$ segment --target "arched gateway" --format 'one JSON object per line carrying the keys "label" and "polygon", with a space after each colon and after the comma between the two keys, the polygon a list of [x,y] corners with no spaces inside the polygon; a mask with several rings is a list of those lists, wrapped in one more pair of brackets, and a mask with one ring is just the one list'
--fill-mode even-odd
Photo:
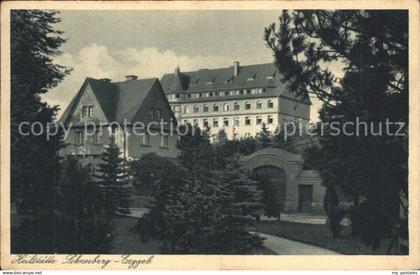
{"label": "arched gateway", "polygon": [[286,210],[307,212],[311,212],[318,209],[322,210],[322,204],[325,188],[321,185],[321,181],[317,172],[312,170],[303,170],[303,160],[301,156],[276,148],[265,148],[247,156],[240,157],[240,165],[247,170],[250,175],[259,178],[264,177],[269,179],[276,184],[277,190],[280,194],[281,205]]}
{"label": "arched gateway", "polygon": [[284,170],[275,166],[269,165],[263,165],[265,166],[260,166],[252,170],[251,173],[253,177],[254,178],[262,180],[266,179],[268,180],[276,186],[276,191],[279,195],[279,196],[281,203],[281,209],[285,209],[284,208],[286,200],[286,184],[287,180],[286,178],[286,174]]}

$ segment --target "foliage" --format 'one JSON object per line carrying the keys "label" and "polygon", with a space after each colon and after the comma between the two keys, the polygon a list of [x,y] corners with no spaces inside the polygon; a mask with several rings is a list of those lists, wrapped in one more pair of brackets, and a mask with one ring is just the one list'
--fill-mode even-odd
{"label": "foliage", "polygon": [[[400,192],[407,194],[407,136],[402,137],[386,134],[376,134],[380,123],[384,124],[387,119],[393,122],[404,122],[403,133],[407,133],[408,125],[408,15],[406,11],[335,11],[307,10],[282,12],[278,29],[274,24],[266,28],[265,37],[267,44],[273,51],[277,66],[284,76],[292,92],[307,98],[309,93],[315,95],[325,103],[320,113],[321,121],[330,125],[334,122],[340,125],[358,120],[366,124],[367,134],[357,135],[333,135],[331,129],[318,128],[321,150],[312,150],[317,161],[312,163],[319,171],[328,191],[338,187],[344,192],[354,197],[354,211],[359,212],[359,201],[363,199],[370,208],[370,216],[355,214],[353,224],[362,225],[358,230],[366,243],[374,247],[378,245],[378,239],[392,231],[392,224],[398,223],[398,213]],[[343,68],[344,76],[336,75],[329,69],[328,65]],[[384,230],[369,226],[374,223],[385,225]],[[395,134],[397,125],[393,125],[390,132]],[[376,234],[366,233],[373,228],[376,228]],[[330,207],[329,214],[339,211]],[[354,127],[347,132],[357,131]],[[330,200],[327,190],[326,201]],[[383,222],[391,220],[395,222]]]}
{"label": "foliage", "polygon": [[207,170],[219,169],[225,166],[225,160],[219,150],[215,149],[210,143],[207,129],[201,129],[196,125],[187,124],[180,126],[180,133],[187,133],[180,136],[177,147],[180,151],[180,155],[178,157],[184,167],[191,171],[193,173],[198,175]]}
{"label": "foliage", "polygon": [[258,189],[261,193],[261,198],[260,202],[263,207],[264,213],[267,217],[275,217],[280,218],[280,214],[282,207],[280,195],[277,189],[275,184],[270,180],[268,176],[261,176],[256,178]]}
{"label": "foliage", "polygon": [[63,221],[59,232],[63,239],[60,243],[62,253],[101,253],[108,252],[111,239],[111,226],[109,214],[109,205],[106,201],[99,187],[91,178],[86,168],[82,168],[77,158],[73,157],[68,157],[63,164],[63,171],[61,174],[60,185],[62,192],[62,197],[59,204],[60,209],[63,213]]}
{"label": "foliage", "polygon": [[98,165],[98,173],[94,176],[99,179],[98,183],[103,191],[106,200],[110,206],[111,212],[122,213],[129,213],[130,200],[131,192],[132,192],[130,184],[128,182],[128,178],[126,165],[124,159],[120,157],[121,153],[119,148],[114,141],[112,137],[110,142],[101,156],[101,161]]}
{"label": "foliage", "polygon": [[[248,233],[247,226],[252,220],[258,210],[259,194],[256,189],[255,182],[249,180],[242,173],[229,171],[218,172],[214,171],[207,171],[201,174],[192,173],[186,168],[169,160],[157,157],[143,156],[160,164],[151,166],[157,169],[152,171],[153,175],[153,198],[150,212],[140,219],[136,228],[143,240],[154,238],[163,241],[162,253],[212,254],[250,252],[261,247],[261,239]],[[138,163],[144,163],[143,159]]]}
{"label": "foliage", "polygon": [[[48,123],[52,122],[55,118],[58,106],[52,107],[41,101],[40,96],[58,84],[71,70],[54,63],[53,59],[60,54],[59,48],[65,40],[60,37],[61,32],[54,29],[54,25],[60,21],[55,11],[28,10],[11,10],[11,17],[11,159],[11,201],[17,207],[18,215],[12,215],[12,223],[19,227],[11,233],[13,238],[12,245],[13,252],[28,251],[32,253],[39,252],[55,251],[57,242],[55,234],[57,213],[56,205],[58,194],[57,182],[59,169],[57,152],[61,148],[60,135],[51,136],[48,141],[45,130],[39,135],[22,135],[19,131],[19,123],[26,122],[30,124],[36,122],[45,129]],[[23,127],[22,131],[28,131],[29,127]],[[21,246],[16,242],[21,242]]]}

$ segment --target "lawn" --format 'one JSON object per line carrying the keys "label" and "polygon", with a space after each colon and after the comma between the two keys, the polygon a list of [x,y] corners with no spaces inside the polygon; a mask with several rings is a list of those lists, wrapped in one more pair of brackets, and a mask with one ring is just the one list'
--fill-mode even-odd
{"label": "lawn", "polygon": [[345,236],[338,238],[333,238],[327,226],[328,225],[308,224],[297,223],[291,222],[281,221],[279,226],[278,221],[262,221],[256,228],[257,232],[259,232],[277,236],[314,245],[335,251],[347,255],[385,255],[390,241],[389,239],[383,240],[380,248],[375,251],[365,245],[360,239],[349,236]]}

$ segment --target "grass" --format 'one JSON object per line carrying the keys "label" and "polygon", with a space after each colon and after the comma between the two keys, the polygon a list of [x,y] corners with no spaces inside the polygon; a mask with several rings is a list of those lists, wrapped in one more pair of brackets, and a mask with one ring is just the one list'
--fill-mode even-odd
{"label": "grass", "polygon": [[383,240],[380,248],[375,251],[368,247],[358,238],[349,236],[345,236],[338,238],[333,238],[327,226],[328,225],[308,224],[297,223],[291,222],[281,221],[279,226],[278,221],[262,221],[256,228],[257,232],[259,232],[286,238],[292,240],[314,245],[341,253],[347,255],[386,255],[388,246],[390,240],[388,239]]}

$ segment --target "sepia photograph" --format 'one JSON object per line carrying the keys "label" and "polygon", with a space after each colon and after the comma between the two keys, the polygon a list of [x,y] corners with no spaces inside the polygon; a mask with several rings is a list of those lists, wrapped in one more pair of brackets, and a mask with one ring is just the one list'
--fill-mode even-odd
{"label": "sepia photograph", "polygon": [[[117,1],[103,9],[98,1],[90,9],[77,4],[59,6],[14,5],[6,0],[7,9],[2,9],[2,102],[1,116],[2,157],[2,265],[17,269],[21,266],[44,265],[48,268],[110,268],[115,263],[124,269],[136,269],[155,264],[166,255],[211,257],[216,256],[255,256],[275,262],[283,256],[356,256],[404,256],[406,266],[395,264],[395,268],[412,268],[420,266],[418,224],[418,198],[418,178],[409,178],[420,168],[409,157],[419,158],[412,137],[419,129],[417,100],[408,90],[418,84],[418,56],[419,35],[418,22],[418,2],[411,8],[344,8],[283,5],[267,6],[248,3],[254,8],[214,8],[209,2],[204,6],[163,6],[164,2],[122,9]],[[241,259],[231,266],[249,266]]]}

